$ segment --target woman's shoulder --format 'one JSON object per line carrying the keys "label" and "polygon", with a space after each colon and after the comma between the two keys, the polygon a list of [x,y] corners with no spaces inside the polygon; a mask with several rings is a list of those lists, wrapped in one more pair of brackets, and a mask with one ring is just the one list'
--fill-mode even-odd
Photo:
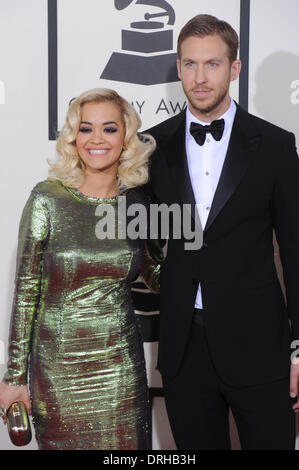
{"label": "woman's shoulder", "polygon": [[61,182],[57,180],[51,179],[47,179],[36,184],[32,190],[32,193],[42,196],[56,196],[62,193],[65,193],[65,188]]}

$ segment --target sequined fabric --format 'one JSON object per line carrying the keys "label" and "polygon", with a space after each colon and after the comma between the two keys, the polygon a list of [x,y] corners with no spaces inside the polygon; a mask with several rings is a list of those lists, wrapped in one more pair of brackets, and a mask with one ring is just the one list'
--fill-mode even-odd
{"label": "sequined fabric", "polygon": [[[39,449],[148,449],[148,398],[142,338],[131,303],[130,283],[139,272],[144,245],[143,240],[115,239],[100,240],[96,235],[95,227],[99,219],[94,213],[99,204],[106,204],[117,213],[118,198],[102,199],[88,197],[76,190],[72,190],[55,181],[44,181],[34,188],[24,210],[20,226],[15,291],[11,328],[8,368],[4,380],[13,386],[27,383],[28,361],[30,365],[30,385],[33,407],[33,420]],[[139,189],[127,191],[127,203],[142,202],[143,195]]]}

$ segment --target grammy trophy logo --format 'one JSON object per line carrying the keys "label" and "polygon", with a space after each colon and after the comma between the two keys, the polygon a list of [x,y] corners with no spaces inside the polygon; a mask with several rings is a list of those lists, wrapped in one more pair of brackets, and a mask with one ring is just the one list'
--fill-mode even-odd
{"label": "grammy trophy logo", "polygon": [[[121,40],[122,51],[127,51],[130,53],[120,52],[113,52],[111,57],[100,78],[105,79],[136,84],[150,85],[173,82],[179,81],[176,68],[176,53],[169,52],[173,50],[173,30],[165,28],[165,23],[156,19],[160,18],[167,17],[167,25],[173,26],[175,22],[175,14],[174,10],[167,0],[114,0],[114,5],[117,10],[122,10],[126,8],[135,1],[135,5],[146,5],[162,9],[164,11],[157,13],[146,13],[142,21],[131,22],[130,29],[125,29],[121,31],[122,35]],[[160,53],[165,51],[165,55]]]}

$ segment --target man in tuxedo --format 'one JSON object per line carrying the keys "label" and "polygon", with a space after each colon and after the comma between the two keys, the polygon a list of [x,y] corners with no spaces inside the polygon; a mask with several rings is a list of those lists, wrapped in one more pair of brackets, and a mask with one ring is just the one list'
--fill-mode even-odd
{"label": "man in tuxedo", "polygon": [[[161,305],[158,368],[162,374],[167,409],[175,441],[179,449],[230,449],[228,411],[232,410],[238,431],[242,449],[295,449],[295,413],[299,408],[296,400],[299,366],[291,361],[292,348],[299,339],[299,160],[296,152],[294,135],[246,112],[231,99],[229,92],[230,82],[238,78],[242,63],[237,59],[238,36],[230,25],[210,15],[198,15],[186,24],[179,35],[177,68],[189,104],[186,110],[148,131],[157,140],[157,148],[152,158],[150,188],[153,202],[197,206],[203,231],[203,243],[200,249],[186,250],[184,239],[169,238],[166,258],[161,269]],[[286,291],[286,303],[279,283],[274,262],[273,229],[279,244]]]}

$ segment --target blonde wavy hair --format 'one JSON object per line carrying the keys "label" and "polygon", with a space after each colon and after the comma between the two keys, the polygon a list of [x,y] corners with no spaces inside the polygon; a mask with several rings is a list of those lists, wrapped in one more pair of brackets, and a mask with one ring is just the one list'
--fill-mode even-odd
{"label": "blonde wavy hair", "polygon": [[84,167],[76,148],[76,138],[78,133],[81,120],[81,114],[82,106],[86,103],[94,103],[109,102],[119,107],[124,122],[125,130],[124,148],[120,156],[117,177],[119,190],[122,190],[142,185],[148,181],[148,162],[149,158],[156,146],[155,140],[151,135],[136,133],[141,126],[141,121],[138,114],[132,106],[114,90],[98,88],[84,92],[78,97],[71,102],[67,114],[65,123],[58,136],[56,146],[58,157],[56,163],[50,163],[49,179],[59,180],[65,185],[69,187],[78,188],[83,184],[84,178]]}

